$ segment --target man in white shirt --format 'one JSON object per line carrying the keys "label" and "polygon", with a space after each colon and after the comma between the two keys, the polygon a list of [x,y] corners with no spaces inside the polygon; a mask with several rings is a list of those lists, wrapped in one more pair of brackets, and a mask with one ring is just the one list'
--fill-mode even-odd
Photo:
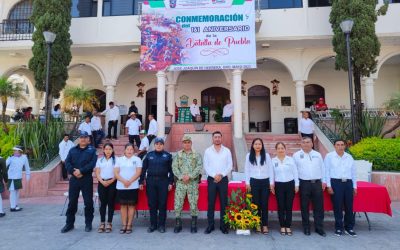
{"label": "man in white shirt", "polygon": [[78,129],[79,134],[83,132],[83,131],[85,132],[89,135],[90,141],[91,144],[94,145],[94,142],[92,134],[91,122],[91,117],[88,115],[85,116],[85,121],[81,123]]}
{"label": "man in white shirt", "polygon": [[205,234],[210,234],[214,229],[214,219],[215,203],[217,191],[220,199],[220,229],[223,234],[228,234],[228,226],[224,223],[225,207],[227,206],[228,184],[228,175],[232,170],[233,165],[232,160],[232,156],[230,150],[222,145],[222,132],[217,131],[212,134],[213,145],[205,150],[203,163],[205,171],[208,177],[207,179],[208,187],[208,208],[207,212],[208,224]]}
{"label": "man in white shirt", "polygon": [[70,139],[69,141],[69,136],[68,134],[64,134],[64,138],[63,139],[59,144],[59,155],[61,159],[61,163],[62,173],[63,180],[68,180],[68,176],[67,171],[65,165],[65,160],[67,157],[70,150],[74,145],[74,144]]}
{"label": "man in white shirt", "polygon": [[153,114],[149,114],[148,117],[149,121],[149,125],[147,137],[149,141],[149,144],[156,136],[157,138],[158,128],[158,124],[156,120],[155,121],[154,116]]}
{"label": "man in white shirt", "polygon": [[[355,222],[353,214],[353,197],[357,195],[357,191],[356,168],[354,160],[351,155],[345,152],[346,144],[345,140],[339,139],[334,142],[335,151],[327,154],[324,161],[326,169],[326,181],[329,194],[331,194],[335,220],[335,235],[340,237],[343,233],[343,227],[345,232],[345,233],[354,237],[357,236],[353,229]],[[345,212],[344,217],[344,223],[343,220],[343,207]]]}
{"label": "man in white shirt", "polygon": [[94,147],[97,148],[103,138],[104,134],[102,130],[101,120],[98,113],[96,109],[94,109],[92,113],[93,113],[93,117],[91,119],[91,128],[93,137]]}
{"label": "man in white shirt", "polygon": [[233,104],[232,104],[230,99],[228,99],[226,100],[226,104],[223,108],[223,115],[222,113],[223,122],[231,122],[231,118],[233,113]]}
{"label": "man in white shirt", "polygon": [[315,226],[315,232],[324,237],[327,236],[323,229],[324,212],[323,193],[326,187],[325,174],[325,166],[321,154],[312,149],[313,144],[311,138],[307,137],[303,137],[301,143],[301,150],[296,152],[293,157],[297,167],[300,184],[299,186],[300,190],[300,199],[303,229],[306,236],[310,235],[309,206],[311,200],[313,207],[314,224]]}
{"label": "man in white shirt", "polygon": [[117,140],[117,131],[118,119],[120,115],[118,107],[113,104],[115,103],[111,101],[110,103],[109,101],[109,109],[107,109],[101,113],[103,115],[107,114],[108,126],[108,133],[107,138],[110,139],[111,139],[111,130],[113,127],[113,132],[114,134],[113,139]]}
{"label": "man in white shirt", "polygon": [[197,104],[197,99],[194,99],[192,104],[190,106],[190,110],[192,117],[192,122],[196,122],[196,116],[199,115],[200,115],[200,109],[198,105]]}
{"label": "man in white shirt", "polygon": [[141,140],[139,150],[137,153],[137,156],[141,159],[145,158],[144,157],[147,153],[149,151],[150,143],[148,139],[148,137],[146,137],[146,132],[145,130],[141,130],[140,133],[140,138]]}
{"label": "man in white shirt", "polygon": [[130,119],[126,122],[125,133],[128,134],[129,140],[129,141],[133,146],[135,141],[136,144],[136,147],[139,148],[141,143],[140,141],[139,132],[141,129],[142,124],[139,119],[136,118],[136,113],[132,112],[130,114]]}

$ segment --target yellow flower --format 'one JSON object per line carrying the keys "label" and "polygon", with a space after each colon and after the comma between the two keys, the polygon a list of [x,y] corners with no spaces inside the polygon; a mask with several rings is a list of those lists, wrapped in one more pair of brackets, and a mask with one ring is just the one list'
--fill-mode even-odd
{"label": "yellow flower", "polygon": [[235,221],[238,222],[242,220],[243,218],[242,214],[240,213],[236,213],[234,217],[235,217]]}
{"label": "yellow flower", "polygon": [[256,209],[259,207],[257,205],[252,203],[250,206],[251,208],[255,210]]}
{"label": "yellow flower", "polygon": [[244,224],[247,225],[245,226],[250,225],[251,221],[248,219],[244,219]]}
{"label": "yellow flower", "polygon": [[258,224],[259,222],[260,224],[260,218],[257,216],[255,216],[251,219],[254,219],[252,220]]}
{"label": "yellow flower", "polygon": [[251,211],[247,210],[244,210],[243,213],[245,216],[251,216],[252,214],[251,215]]}
{"label": "yellow flower", "polygon": [[251,194],[247,194],[246,197],[248,198],[252,198],[252,195]]}

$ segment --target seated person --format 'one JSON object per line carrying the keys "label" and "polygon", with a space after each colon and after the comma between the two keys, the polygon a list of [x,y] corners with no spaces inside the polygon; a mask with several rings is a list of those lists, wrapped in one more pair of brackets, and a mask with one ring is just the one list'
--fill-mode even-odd
{"label": "seated person", "polygon": [[328,110],[328,107],[326,103],[325,102],[324,98],[320,97],[322,98],[319,98],[318,104],[315,105],[316,111],[324,111]]}

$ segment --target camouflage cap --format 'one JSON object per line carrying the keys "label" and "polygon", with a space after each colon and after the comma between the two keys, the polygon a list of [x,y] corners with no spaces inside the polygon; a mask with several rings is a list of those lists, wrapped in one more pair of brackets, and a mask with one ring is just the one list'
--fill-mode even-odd
{"label": "camouflage cap", "polygon": [[192,138],[188,135],[184,135],[182,139],[182,142],[187,141],[192,141]]}

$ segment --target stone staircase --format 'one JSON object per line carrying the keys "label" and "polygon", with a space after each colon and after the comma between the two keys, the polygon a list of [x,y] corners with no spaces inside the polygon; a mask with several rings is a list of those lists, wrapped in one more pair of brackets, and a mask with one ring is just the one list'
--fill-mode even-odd
{"label": "stone staircase", "polygon": [[[58,181],[54,186],[48,189],[48,196],[63,196],[65,192],[69,191],[68,190],[69,182],[67,181]],[[129,141],[127,136],[122,136],[117,140],[115,141],[111,140],[110,142],[114,145],[115,155],[118,156],[122,156],[124,152],[124,148],[125,146]],[[97,189],[98,180],[95,178],[95,174],[93,172],[93,189],[96,193]],[[102,143],[97,151],[98,155],[98,157],[102,157],[103,156],[102,147]],[[104,144],[105,140],[103,140]]]}
{"label": "stone staircase", "polygon": [[295,134],[279,134],[259,133],[249,133],[245,135],[245,138],[248,150],[250,149],[253,139],[257,138],[261,138],[264,142],[264,146],[270,155],[273,157],[275,156],[275,146],[277,142],[282,142],[286,145],[287,155],[292,156],[296,151],[300,150],[300,143],[301,141],[299,135]]}

